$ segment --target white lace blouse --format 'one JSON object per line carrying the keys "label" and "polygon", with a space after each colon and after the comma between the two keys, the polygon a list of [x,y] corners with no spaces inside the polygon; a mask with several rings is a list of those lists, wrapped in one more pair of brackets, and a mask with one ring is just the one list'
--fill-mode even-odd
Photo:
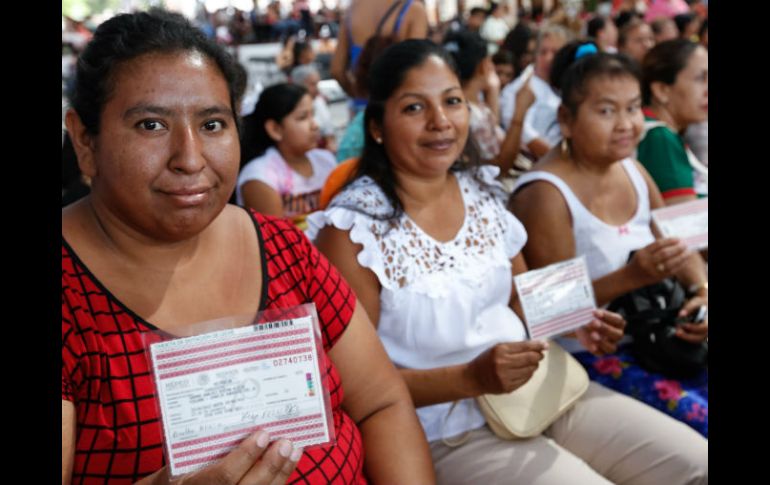
{"label": "white lace blouse", "polygon": [[[392,361],[401,368],[427,369],[467,363],[496,343],[525,340],[524,325],[508,305],[512,288],[511,259],[519,253],[527,238],[524,227],[505,207],[506,193],[496,179],[498,167],[484,166],[476,172],[483,184],[474,179],[471,171],[459,172],[457,176],[465,207],[464,223],[452,241],[439,242],[428,235],[404,213],[392,223],[366,215],[385,216],[391,213],[391,204],[372,179],[363,176],[337,196],[325,211],[315,213],[308,218],[308,235],[312,240],[326,224],[349,232],[351,240],[364,246],[357,256],[358,263],[375,273],[381,285],[379,335]],[[418,408],[417,412],[429,441],[449,437],[484,425],[484,420],[473,399],[465,399],[447,417],[451,402]]]}

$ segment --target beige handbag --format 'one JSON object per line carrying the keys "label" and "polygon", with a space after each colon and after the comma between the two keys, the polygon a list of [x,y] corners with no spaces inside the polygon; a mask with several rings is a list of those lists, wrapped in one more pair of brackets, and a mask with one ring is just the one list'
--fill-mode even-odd
{"label": "beige handbag", "polygon": [[567,352],[554,342],[549,341],[549,347],[531,379],[525,384],[511,393],[498,395],[488,394],[478,397],[477,402],[491,430],[500,438],[510,440],[533,437],[540,434],[575,403],[586,392],[589,382],[588,375],[581,365]]}

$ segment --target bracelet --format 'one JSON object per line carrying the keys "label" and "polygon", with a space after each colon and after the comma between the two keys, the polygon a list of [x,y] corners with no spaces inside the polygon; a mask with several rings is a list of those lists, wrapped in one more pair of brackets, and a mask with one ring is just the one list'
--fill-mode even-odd
{"label": "bracelet", "polygon": [[692,294],[696,294],[700,292],[700,291],[704,289],[708,292],[708,281],[704,281],[704,282],[690,286],[688,290],[688,293]]}

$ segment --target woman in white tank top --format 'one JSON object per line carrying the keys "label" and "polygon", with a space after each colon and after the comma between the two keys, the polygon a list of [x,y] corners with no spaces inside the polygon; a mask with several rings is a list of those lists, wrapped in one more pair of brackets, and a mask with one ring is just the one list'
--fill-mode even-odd
{"label": "woman in white tank top", "polygon": [[[631,159],[643,126],[640,89],[637,68],[621,57],[608,54],[593,54],[574,62],[577,48],[562,54],[553,62],[575,63],[567,69],[561,69],[562,104],[558,112],[564,141],[537,163],[533,169],[518,180],[509,207],[526,228],[529,238],[522,252],[532,269],[581,255],[585,256],[594,285],[597,304],[602,306],[627,293],[674,276],[694,294],[686,303],[680,316],[689,315],[708,304],[707,277],[703,261],[676,239],[656,238],[651,225],[650,210],[665,205],[652,178],[639,163]],[[623,344],[616,354],[593,358],[565,339],[565,344],[587,368],[592,377],[607,386],[635,397],[685,422],[707,437],[707,371],[692,381],[675,381],[645,371],[636,365]],[[683,340],[696,343],[708,338],[708,320],[699,324],[681,324],[676,335]]]}

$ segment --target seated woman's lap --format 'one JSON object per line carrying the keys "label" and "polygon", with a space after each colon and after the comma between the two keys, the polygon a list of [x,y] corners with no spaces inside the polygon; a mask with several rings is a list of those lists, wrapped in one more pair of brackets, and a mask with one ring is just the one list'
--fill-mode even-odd
{"label": "seated woman's lap", "polygon": [[497,438],[486,426],[473,431],[468,442],[454,449],[439,441],[431,442],[431,450],[439,484],[468,483],[521,483],[554,485],[566,483],[595,484],[616,483],[621,484],[670,483],[685,484],[708,483],[708,442],[691,429],[644,404],[592,382],[586,393],[575,406],[548,428],[543,435],[525,440],[507,441]]}
{"label": "seated woman's lap", "polygon": [[607,388],[595,382],[591,382],[585,395],[563,416],[543,433],[587,462],[591,467],[614,483],[625,484],[675,483],[684,484],[708,483],[708,441],[692,429],[643,403]]}
{"label": "seated woman's lap", "polygon": [[671,379],[660,374],[649,372],[638,365],[628,346],[623,346],[615,353],[607,356],[597,357],[587,352],[573,354],[586,369],[591,379],[607,387],[645,403],[688,425],[708,439],[708,370],[703,372],[695,378],[684,380]]}
{"label": "seated woman's lap", "polygon": [[471,483],[503,484],[514,483],[524,483],[534,485],[560,485],[566,483],[577,483],[589,485],[606,485],[611,483],[595,471],[586,463],[559,445],[553,440],[542,435],[534,438],[512,442],[499,439],[486,426],[472,431],[467,442],[459,447],[450,447],[440,441],[431,442],[431,449],[438,485],[465,485]]}

